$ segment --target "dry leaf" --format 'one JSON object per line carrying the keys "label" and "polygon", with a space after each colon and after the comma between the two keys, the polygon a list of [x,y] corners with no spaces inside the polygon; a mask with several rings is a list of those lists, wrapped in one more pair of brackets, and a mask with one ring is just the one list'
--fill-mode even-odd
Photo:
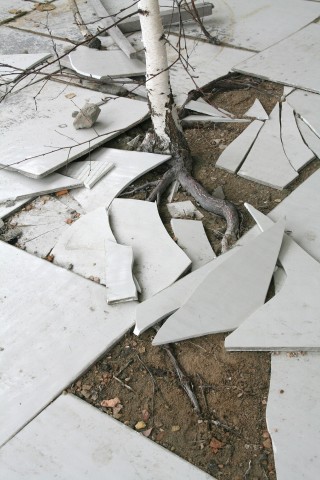
{"label": "dry leaf", "polygon": [[143,409],[142,412],[142,417],[145,422],[148,421],[148,420],[150,416],[150,414],[148,410],[147,409]]}
{"label": "dry leaf", "polygon": [[36,4],[35,9],[38,11],[42,11],[40,12],[46,11],[50,11],[55,9],[56,7],[55,5],[46,3],[42,4],[42,3],[40,4]]}
{"label": "dry leaf", "polygon": [[11,9],[7,12],[14,15],[25,13],[27,13],[22,10],[18,9]]}
{"label": "dry leaf", "polygon": [[220,448],[221,449],[224,445],[224,443],[220,441],[213,437],[210,443],[210,447],[212,450],[214,454],[216,454]]}
{"label": "dry leaf", "polygon": [[140,421],[136,423],[135,428],[137,430],[141,430],[145,428],[146,426],[146,425],[144,421]]}
{"label": "dry leaf", "polygon": [[71,93],[66,94],[65,97],[69,99],[71,99],[77,96],[76,95],[76,94],[71,92]]}
{"label": "dry leaf", "polygon": [[59,191],[54,194],[58,197],[61,196],[68,194],[68,190],[66,189]]}
{"label": "dry leaf", "polygon": [[103,407],[112,408],[116,407],[117,405],[121,403],[120,399],[117,397],[116,397],[112,399],[108,399],[101,401],[100,405]]}
{"label": "dry leaf", "polygon": [[180,430],[180,426],[176,425],[174,426],[172,426],[171,430],[172,432],[176,432]]}

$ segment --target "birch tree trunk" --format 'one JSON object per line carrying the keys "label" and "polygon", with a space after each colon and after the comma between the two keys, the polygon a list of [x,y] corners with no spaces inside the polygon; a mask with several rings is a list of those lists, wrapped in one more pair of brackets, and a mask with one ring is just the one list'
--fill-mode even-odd
{"label": "birch tree trunk", "polygon": [[192,163],[191,153],[182,129],[171,90],[164,32],[161,19],[158,0],[139,0],[138,5],[142,35],[146,58],[146,85],[151,112],[151,117],[154,129],[155,143],[154,151],[170,153],[172,157],[171,164],[171,169],[167,171],[148,199],[154,202],[174,180],[178,180],[186,191],[193,196],[202,207],[208,211],[224,217],[227,223],[227,228],[222,243],[222,251],[227,250],[230,238],[234,240],[238,234],[239,224],[239,218],[235,206],[230,202],[212,197],[191,175]]}

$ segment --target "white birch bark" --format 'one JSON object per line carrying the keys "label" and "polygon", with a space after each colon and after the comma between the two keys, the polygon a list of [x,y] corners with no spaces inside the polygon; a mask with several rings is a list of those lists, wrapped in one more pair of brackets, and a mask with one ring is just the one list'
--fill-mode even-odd
{"label": "white birch bark", "polygon": [[142,40],[145,48],[146,60],[146,85],[151,111],[151,116],[156,137],[158,141],[158,147],[164,151],[170,151],[170,130],[168,116],[171,117],[170,125],[174,124],[176,129],[181,130],[176,107],[173,101],[170,84],[168,64],[164,34],[159,8],[158,0],[140,0],[138,3],[142,35]]}

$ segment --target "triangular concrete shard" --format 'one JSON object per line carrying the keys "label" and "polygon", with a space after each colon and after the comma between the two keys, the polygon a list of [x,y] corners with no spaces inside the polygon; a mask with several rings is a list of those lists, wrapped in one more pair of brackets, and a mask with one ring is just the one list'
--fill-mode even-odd
{"label": "triangular concrete shard", "polygon": [[191,270],[195,270],[213,260],[216,256],[208,240],[202,222],[195,220],[173,219],[171,221],[171,225],[173,232],[178,244],[190,259],[192,262]]}
{"label": "triangular concrete shard", "polygon": [[230,144],[227,146],[218,159],[215,166],[222,168],[230,172],[235,173],[241,165],[245,159],[252,145],[256,139],[262,126],[263,126],[263,121],[255,120]]}
{"label": "triangular concrete shard", "polygon": [[[320,104],[320,95],[302,90],[297,89],[293,92],[287,97],[287,102],[291,105],[295,112],[301,116],[304,121],[320,139],[320,120],[319,116]],[[317,27],[320,29],[320,26]]]}
{"label": "triangular concrete shard", "polygon": [[299,130],[302,136],[304,141],[306,144],[313,152],[317,157],[318,158],[320,158],[320,139],[310,128],[301,118],[297,117],[296,119]]}
{"label": "triangular concrete shard", "polygon": [[54,263],[72,271],[87,278],[94,279],[100,283],[105,285],[105,242],[108,241],[116,242],[109,224],[107,211],[103,206],[91,212],[82,216],[68,228],[63,232],[57,243],[51,252],[54,257]]}
{"label": "triangular concrete shard", "polygon": [[230,331],[236,328],[253,312],[264,303],[265,298],[275,266],[284,233],[284,221],[279,221],[278,223],[240,249],[219,267],[215,271],[210,273],[182,307],[166,321],[155,337],[153,344],[157,345],[169,343],[210,334]]}
{"label": "triangular concrete shard", "polygon": [[140,60],[136,59],[128,58],[126,54],[119,50],[97,50],[84,46],[80,46],[69,54],[69,58],[73,69],[79,73],[86,76],[98,79],[105,77],[117,77],[140,76],[145,74],[145,65]]}
{"label": "triangular concrete shard", "polygon": [[283,353],[272,355],[271,362],[271,375],[266,417],[269,432],[272,439],[276,470],[278,480],[288,480],[315,479],[319,477],[320,463],[319,453],[320,437],[320,383],[319,379],[320,363],[320,354],[311,352],[307,354],[296,354],[292,355]]}
{"label": "triangular concrete shard", "polygon": [[105,241],[106,259],[106,277],[105,282],[107,289],[107,300],[108,304],[132,301],[138,299],[136,286],[132,276],[133,256],[132,248],[127,246],[118,244],[114,241]]}
{"label": "triangular concrete shard", "polygon": [[115,480],[162,480],[165,475],[166,480],[214,480],[214,478],[173,453],[157,444],[149,439],[75,396],[68,394],[59,397],[44,410],[6,445],[1,449],[1,468],[2,478],[10,480],[42,478],[47,480],[58,478],[62,480],[73,479],[83,480],[89,478],[96,480],[110,479]]}
{"label": "triangular concrete shard", "polygon": [[[287,277],[286,281],[280,292],[245,320],[236,331],[225,339],[225,346],[227,350],[305,351],[312,350],[320,350],[320,324],[319,320],[320,304],[319,292],[320,288],[320,264],[311,257],[286,234],[279,255],[279,260],[285,270]],[[270,219],[252,207],[250,207],[250,212],[254,217],[261,229],[269,228]]]}
{"label": "triangular concrete shard", "polygon": [[190,296],[195,290],[204,280],[210,272],[214,270],[230,256],[236,252],[236,249],[232,249],[219,257],[175,282],[175,283],[137,306],[136,323],[134,334],[139,335],[149,328],[170,315],[183,305]]}
{"label": "triangular concrete shard", "polygon": [[155,203],[145,201],[129,199],[115,199],[112,203],[109,209],[109,216],[111,228],[118,243],[132,247],[135,261],[133,272],[142,288],[141,299],[143,300],[151,296],[164,289],[176,281],[191,265],[191,261],[187,256],[170,237],[163,224],[159,215],[157,207]]}
{"label": "triangular concrete shard", "polygon": [[254,144],[241,168],[238,173],[240,176],[274,188],[283,189],[299,175],[292,167],[284,152],[281,140],[280,133],[279,103],[270,114],[270,119],[265,122]]}
{"label": "triangular concrete shard", "polygon": [[187,109],[203,114],[215,117],[226,118],[228,118],[228,116],[224,114],[219,110],[213,106],[204,101],[199,101],[190,100],[185,106]]}
{"label": "triangular concrete shard", "polygon": [[296,122],[295,115],[293,109],[287,102],[283,102],[281,106],[281,135],[284,151],[290,163],[295,170],[299,171],[314,158],[313,152],[307,147],[302,138]]}
{"label": "triangular concrete shard", "polygon": [[253,104],[246,113],[245,112],[243,116],[256,118],[258,120],[267,120],[270,118],[269,117],[261,103],[258,99],[255,99],[254,103]]}

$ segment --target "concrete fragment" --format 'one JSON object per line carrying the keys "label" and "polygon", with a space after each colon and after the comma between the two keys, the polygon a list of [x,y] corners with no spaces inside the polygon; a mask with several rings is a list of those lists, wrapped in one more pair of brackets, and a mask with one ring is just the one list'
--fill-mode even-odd
{"label": "concrete fragment", "polygon": [[90,103],[86,103],[81,109],[80,111],[75,118],[73,122],[74,127],[77,129],[87,128],[91,128],[97,120],[101,111],[101,110],[96,104]]}

